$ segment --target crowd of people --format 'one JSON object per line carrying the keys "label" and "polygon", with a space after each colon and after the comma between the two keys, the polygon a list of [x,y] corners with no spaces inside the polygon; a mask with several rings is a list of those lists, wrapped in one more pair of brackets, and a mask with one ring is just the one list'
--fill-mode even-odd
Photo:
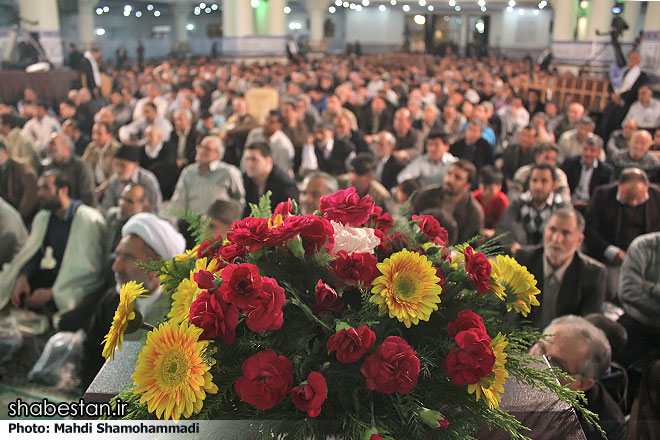
{"label": "crowd of people", "polygon": [[[85,53],[80,85],[72,88],[65,99],[49,100],[28,88],[18,102],[0,101],[0,266],[0,298],[7,308],[26,308],[46,314],[55,330],[87,330],[83,381],[88,385],[102,364],[99,346],[117,304],[120,284],[132,280],[143,282],[152,298],[137,300],[144,313],[161,293],[156,277],[133,264],[160,257],[169,258],[195,245],[186,221],[179,218],[184,209],[210,218],[212,234],[225,234],[232,223],[250,214],[249,206],[270,190],[272,206],[289,198],[297,200],[303,214],[313,214],[321,198],[350,185],[399,220],[418,213],[432,215],[449,231],[449,244],[499,237],[503,250],[529,269],[538,281],[540,306],[529,316],[534,325],[556,335],[535,347],[576,379],[570,386],[588,393],[590,408],[605,417],[609,439],[627,438],[623,414],[629,412],[645,369],[660,357],[660,187],[660,105],[637,68],[626,89],[616,90],[603,112],[592,112],[570,96],[561,108],[541,91],[523,87],[530,79],[556,75],[527,60],[444,58],[414,55],[332,57],[292,63],[243,64],[215,59],[158,60],[139,66],[127,59],[121,67],[105,71],[113,87],[102,96],[99,77],[104,68],[98,49]],[[276,106],[253,97],[276,95]],[[639,56],[631,54],[629,71],[639,64]]]}

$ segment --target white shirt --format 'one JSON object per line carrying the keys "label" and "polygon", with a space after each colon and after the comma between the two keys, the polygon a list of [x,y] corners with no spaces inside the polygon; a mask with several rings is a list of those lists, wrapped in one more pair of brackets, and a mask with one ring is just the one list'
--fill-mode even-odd
{"label": "white shirt", "polygon": [[167,116],[168,104],[167,100],[161,96],[157,96],[156,98],[152,99],[145,97],[138,100],[135,106],[133,113],[133,119],[135,120],[139,119],[143,117],[143,108],[146,103],[151,102],[156,106],[158,116],[165,118]]}
{"label": "white shirt", "polygon": [[61,127],[57,119],[47,113],[40,121],[35,117],[26,122],[22,131],[31,137],[37,145],[40,150],[43,150],[47,147],[48,143],[53,135],[58,133],[61,131]]}
{"label": "white shirt", "polygon": [[[293,162],[295,150],[291,141],[280,129],[272,134],[270,138],[264,136],[262,127],[256,127],[250,131],[245,143],[246,146],[258,142],[265,142],[269,144],[271,148],[273,162],[276,166],[289,175],[293,177]],[[245,171],[244,158],[241,161],[241,169]],[[246,156],[244,152],[243,157]]]}
{"label": "white shirt", "polygon": [[145,153],[148,157],[152,159],[156,159],[158,156],[163,147],[163,143],[161,141],[160,143],[154,146],[147,144],[144,145]]}
{"label": "white shirt", "polygon": [[101,76],[97,61],[96,60],[93,56],[89,50],[84,53],[84,57],[89,61],[91,66],[94,79],[94,81],[97,87],[101,88]]}
{"label": "white shirt", "polygon": [[423,186],[436,185],[442,184],[444,177],[452,164],[459,160],[447,151],[439,162],[434,162],[425,154],[416,158],[407,165],[399,174],[397,178],[398,183],[402,183],[406,180],[418,178]]}
{"label": "white shirt", "polygon": [[655,128],[660,126],[660,100],[651,97],[651,99],[648,107],[644,107],[639,100],[634,102],[631,106],[624,120],[623,125],[630,119],[636,119],[638,127],[651,128]]}
{"label": "white shirt", "polygon": [[615,90],[615,93],[620,94],[624,93],[632,88],[632,87],[637,80],[641,73],[641,70],[638,64],[628,70],[623,79],[623,82],[621,86]]}

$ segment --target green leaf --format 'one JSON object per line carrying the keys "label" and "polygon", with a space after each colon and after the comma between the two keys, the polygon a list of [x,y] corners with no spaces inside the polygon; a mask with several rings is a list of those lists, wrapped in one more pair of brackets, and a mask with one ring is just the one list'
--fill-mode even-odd
{"label": "green leaf", "polygon": [[269,218],[272,216],[271,205],[271,197],[272,193],[269,189],[259,200],[258,205],[250,203],[251,217],[258,218]]}

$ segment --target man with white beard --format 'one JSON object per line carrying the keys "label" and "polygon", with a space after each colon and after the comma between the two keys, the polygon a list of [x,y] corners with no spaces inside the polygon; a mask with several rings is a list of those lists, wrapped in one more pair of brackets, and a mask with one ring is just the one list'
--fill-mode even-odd
{"label": "man with white beard", "polygon": [[572,207],[565,207],[557,210],[552,214],[545,225],[542,245],[520,248],[515,254],[516,260],[533,274],[537,282],[537,286],[542,293],[536,297],[542,305],[533,309],[529,317],[536,326],[541,329],[548,325],[555,317],[571,314],[585,316],[591,313],[601,312],[602,304],[605,298],[606,272],[604,265],[582,253],[579,248],[584,239],[584,217]]}
{"label": "man with white beard", "polygon": [[[136,299],[135,306],[143,317],[144,322],[152,324],[163,318],[169,309],[169,301],[161,301],[163,296],[157,273],[150,273],[134,264],[138,262],[147,264],[149,260],[170,259],[185,251],[185,239],[174,228],[171,224],[151,213],[139,213],[131,217],[122,228],[122,237],[115,251],[116,257],[112,267],[116,285],[104,293],[98,301],[86,331],[87,337],[84,347],[84,368],[81,375],[85,387],[90,383],[103,364],[101,341],[109,329],[120,298],[119,293],[123,284],[133,281],[141,283],[146,290],[145,297]],[[125,340],[139,340],[145,335],[144,329],[134,333],[125,335]]]}

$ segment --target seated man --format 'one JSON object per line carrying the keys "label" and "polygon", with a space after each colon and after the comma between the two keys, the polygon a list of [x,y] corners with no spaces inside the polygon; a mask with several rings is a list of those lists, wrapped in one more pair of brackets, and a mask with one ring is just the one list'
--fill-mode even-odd
{"label": "seated man", "polygon": [[555,167],[548,164],[543,163],[532,166],[530,181],[530,189],[515,199],[511,200],[509,206],[498,223],[497,234],[510,233],[501,239],[501,243],[513,254],[523,245],[535,245],[540,244],[543,236],[543,225],[556,210],[567,205],[561,195],[555,192],[557,184],[557,176]]}
{"label": "seated man", "polygon": [[433,186],[422,190],[416,194],[411,202],[411,214],[427,214],[426,210],[439,209],[451,214],[456,222],[458,230],[455,242],[460,244],[465,242],[481,232],[484,226],[484,214],[480,205],[471,195],[470,190],[476,178],[476,168],[472,163],[463,159],[452,164],[446,175],[442,186]]}
{"label": "seated man", "polygon": [[340,175],[347,172],[348,164],[355,155],[355,147],[352,143],[335,137],[334,130],[334,126],[330,124],[318,124],[315,128],[314,133],[314,137],[310,136],[307,142],[303,147],[299,174],[304,175],[309,172],[319,170],[334,175]]}
{"label": "seated man", "polygon": [[492,166],[488,165],[483,168],[479,174],[479,189],[473,191],[472,195],[476,201],[480,204],[484,212],[485,218],[485,227],[480,234],[488,239],[493,237],[498,223],[508,206],[509,202],[507,195],[501,191],[503,180],[503,173]]}
{"label": "seated man", "polygon": [[585,316],[593,312],[600,312],[605,295],[606,270],[602,264],[582,253],[579,249],[584,239],[584,230],[585,224],[583,216],[571,207],[564,207],[553,212],[546,224],[543,233],[543,243],[535,246],[523,247],[516,251],[515,258],[522,265],[527,267],[537,281],[537,286],[542,292],[537,297],[542,306],[533,308],[529,318],[539,328],[543,328],[558,316],[569,314]]}
{"label": "seated man", "polygon": [[208,136],[202,139],[201,144],[197,147],[196,162],[184,168],[177,182],[171,201],[171,208],[175,210],[190,210],[199,214],[205,214],[212,201],[221,199],[237,201],[243,207],[245,203],[245,191],[241,172],[236,167],[221,160],[224,153],[224,147],[221,139],[214,136]]}
{"label": "seated man", "polygon": [[[265,118],[263,125],[255,128],[250,131],[245,142],[245,146],[258,142],[264,142],[268,143],[271,149],[273,162],[284,172],[293,178],[293,167],[295,152],[294,146],[291,141],[282,130],[284,120],[280,111],[276,110],[271,110]],[[243,156],[241,160],[241,169],[245,171],[245,152],[243,152]]]}
{"label": "seated man", "polygon": [[89,164],[73,153],[73,144],[69,138],[63,134],[57,134],[48,142],[47,149],[50,162],[45,166],[44,171],[56,170],[63,174],[69,183],[70,190],[69,194],[71,198],[80,200],[89,206],[96,206],[96,201],[94,194],[94,179],[92,170]]}
{"label": "seated man", "polygon": [[478,172],[482,166],[489,165],[493,165],[494,161],[494,157],[493,150],[489,143],[482,136],[482,132],[484,125],[480,122],[473,119],[468,122],[464,138],[451,145],[449,152],[457,158],[467,160],[473,163]]}
{"label": "seated man", "polygon": [[339,185],[336,178],[329,174],[321,171],[317,171],[311,173],[306,176],[301,185],[300,204],[301,215],[311,215],[319,209],[320,202],[320,198],[328,196],[338,191]]}
{"label": "seated man", "polygon": [[[586,408],[599,416],[598,422],[605,432],[609,440],[626,440],[626,424],[622,413],[619,407],[597,378],[602,376],[610,366],[611,360],[611,349],[604,333],[584,318],[572,315],[568,315],[554,319],[545,329],[544,333],[553,335],[533,346],[529,353],[535,355],[545,355],[550,363],[573,377],[574,381],[562,384],[575,391],[583,391],[587,400]],[[597,440],[603,438],[598,430],[592,425],[587,422],[578,414],[578,418],[588,440]]]}
{"label": "seated man", "polygon": [[39,204],[42,209],[35,217],[31,233],[26,244],[0,274],[0,309],[10,300],[15,308],[23,306],[43,312],[48,315],[58,312],[54,319],[54,327],[58,327],[60,314],[76,308],[86,296],[98,289],[103,284],[103,272],[105,222],[102,216],[97,210],[69,197],[69,184],[61,173],[52,170],[41,176],[38,182],[38,194]]}
{"label": "seated man", "polygon": [[14,256],[24,245],[28,236],[28,232],[22,218],[16,209],[0,197],[0,243],[3,243],[0,247],[0,268],[6,263],[10,262]]}
{"label": "seated man", "polygon": [[660,178],[660,159],[649,151],[653,141],[651,134],[647,131],[643,130],[638,130],[633,133],[630,141],[628,150],[620,151],[614,154],[611,161],[615,168],[617,177],[624,168],[634,167],[639,168],[646,172],[650,181],[655,182]]}
{"label": "seated man", "polygon": [[396,139],[396,145],[394,155],[403,162],[407,163],[419,156],[423,153],[424,139],[422,133],[417,129],[412,126],[410,110],[406,108],[400,108],[394,113],[393,124],[393,133]]}
{"label": "seated man", "polygon": [[596,135],[590,134],[585,138],[580,155],[570,156],[565,160],[561,167],[567,177],[573,205],[580,209],[584,210],[595,188],[598,186],[610,183],[614,178],[614,169],[608,162],[598,160],[602,153],[602,139]]}
{"label": "seated man", "polygon": [[162,197],[158,181],[152,172],[140,167],[139,163],[142,152],[140,148],[127,145],[122,145],[115,154],[113,162],[114,173],[110,179],[103,193],[101,204],[101,210],[106,213],[114,206],[118,206],[121,195],[125,187],[129,184],[139,184],[148,189],[149,204],[151,212],[157,213],[160,209]]}
{"label": "seated man", "polygon": [[640,235],[660,230],[660,189],[649,184],[648,177],[642,170],[635,168],[629,168],[622,172],[617,183],[602,186],[594,191],[586,211],[586,225],[585,241],[587,253],[598,260],[607,264],[608,272],[608,279],[607,296],[608,300],[615,300],[619,283],[618,279],[621,264],[626,259],[626,251],[633,239]]}
{"label": "seated man", "polygon": [[372,147],[377,159],[376,180],[384,186],[389,192],[397,183],[397,176],[404,167],[405,162],[396,156],[394,149],[396,145],[396,138],[390,132],[384,131],[379,133],[375,136],[375,140]]}
{"label": "seated man", "polygon": [[224,238],[234,222],[240,220],[242,217],[242,211],[241,207],[237,202],[229,200],[215,200],[209,207],[205,217],[210,221],[208,231],[213,236],[221,235]]}
{"label": "seated man", "polygon": [[660,100],[653,98],[653,93],[649,86],[641,86],[638,91],[638,100],[631,105],[624,121],[625,122],[631,119],[636,119],[638,123],[639,127],[646,129],[653,129],[660,126]]}
{"label": "seated man", "polygon": [[[116,258],[112,267],[116,284],[106,291],[97,302],[86,329],[87,337],[83,347],[83,369],[82,373],[83,387],[87,387],[103,364],[102,349],[102,341],[109,329],[120,298],[119,293],[122,285],[131,281],[142,283],[148,297],[136,298],[135,307],[142,315],[144,321],[152,325],[164,317],[169,309],[169,300],[162,304],[155,303],[163,297],[157,273],[147,272],[133,263],[138,262],[147,263],[151,260],[165,259],[170,260],[185,250],[185,240],[170,224],[151,213],[141,213],[133,216],[122,228],[122,238],[116,250]],[[125,335],[125,340],[140,340],[145,334],[144,329],[134,333]]]}
{"label": "seated man", "polygon": [[339,183],[341,188],[355,187],[357,193],[361,198],[369,194],[377,206],[381,207],[385,212],[390,210],[391,195],[388,190],[375,179],[377,163],[376,159],[371,153],[360,153],[352,159],[349,165],[349,171],[346,175],[339,177]]}
{"label": "seated man", "polygon": [[146,187],[140,184],[129,183],[122,192],[117,206],[110,208],[106,215],[106,222],[107,226],[106,235],[106,252],[113,253],[121,238],[121,230],[125,223],[134,215],[141,212],[149,212],[150,206]]}
{"label": "seated man", "polygon": [[[567,157],[580,154],[583,144],[589,135],[598,136],[593,134],[595,127],[594,121],[588,117],[583,117],[579,122],[576,128],[563,133],[557,142],[559,149],[558,162],[562,163]],[[602,158],[604,159],[604,154]]]}
{"label": "seated man", "polygon": [[418,157],[408,164],[399,174],[397,178],[399,184],[410,179],[418,179],[423,186],[441,185],[449,169],[458,159],[449,152],[448,135],[438,131],[433,131],[428,134],[426,144],[426,153]]}
{"label": "seated man", "polygon": [[[531,171],[535,164],[546,163],[556,167],[558,166],[557,162],[558,150],[556,144],[550,143],[545,143],[534,146],[534,162],[518,169],[514,175],[511,185],[509,186],[507,194],[510,200],[516,199],[523,193],[529,189],[529,183]],[[555,191],[560,194],[566,202],[570,202],[571,198],[566,175],[561,169],[555,168],[557,180],[557,185]]]}
{"label": "seated man", "polygon": [[246,200],[244,216],[250,216],[250,203],[258,205],[260,199],[267,191],[271,191],[270,201],[272,210],[279,202],[286,202],[289,198],[297,202],[300,194],[295,181],[290,177],[274,163],[270,147],[266,142],[257,142],[246,146],[243,154],[246,172],[242,175],[246,194]]}
{"label": "seated man", "polygon": [[624,122],[621,129],[612,132],[606,146],[606,156],[609,161],[618,151],[627,151],[629,147],[629,142],[634,132],[638,129],[636,120],[632,118]]}
{"label": "seated man", "polygon": [[511,144],[506,148],[502,154],[503,165],[502,166],[502,171],[506,180],[507,187],[511,187],[512,180],[517,170],[523,166],[534,162],[534,146],[538,138],[537,133],[539,132],[535,126],[530,125],[524,128],[519,137],[518,143]]}
{"label": "seated man", "polygon": [[27,164],[22,161],[14,159],[10,154],[5,144],[0,141],[0,196],[18,211],[26,224],[30,223],[37,207],[36,192],[37,177],[33,169]]}
{"label": "seated man", "polygon": [[142,117],[136,119],[128,125],[122,126],[119,130],[119,139],[122,144],[133,146],[143,146],[146,142],[145,135],[147,126],[155,125],[159,127],[163,136],[165,142],[169,141],[173,130],[172,124],[166,119],[157,113],[156,105],[151,102],[147,102],[143,105],[141,113]]}
{"label": "seated man", "polygon": [[36,145],[30,136],[21,131],[20,118],[10,113],[0,114],[0,136],[4,137],[3,141],[6,145],[10,156],[16,159],[20,159],[31,166],[36,172],[40,167],[40,158],[38,154]]}
{"label": "seated man", "polygon": [[177,146],[171,141],[167,142],[163,142],[162,134],[157,126],[151,126],[146,129],[145,137],[146,141],[140,159],[140,167],[152,173],[157,179],[162,194],[163,200],[169,200],[172,196],[178,175],[177,162]]}
{"label": "seated man", "polygon": [[103,192],[113,174],[113,159],[115,154],[121,145],[114,137],[110,126],[105,122],[98,122],[93,125],[92,132],[92,141],[87,147],[82,156],[83,160],[90,164],[93,171],[96,184],[96,192],[98,196]]}
{"label": "seated man", "polygon": [[660,322],[657,318],[660,314],[660,231],[647,234],[640,235],[631,242],[625,259],[621,268],[621,275],[619,283],[619,299],[625,312],[618,321],[626,328],[628,335],[628,342],[619,360],[625,366],[635,365],[636,370],[642,371],[650,361],[660,359],[660,347],[657,342],[660,338]]}

